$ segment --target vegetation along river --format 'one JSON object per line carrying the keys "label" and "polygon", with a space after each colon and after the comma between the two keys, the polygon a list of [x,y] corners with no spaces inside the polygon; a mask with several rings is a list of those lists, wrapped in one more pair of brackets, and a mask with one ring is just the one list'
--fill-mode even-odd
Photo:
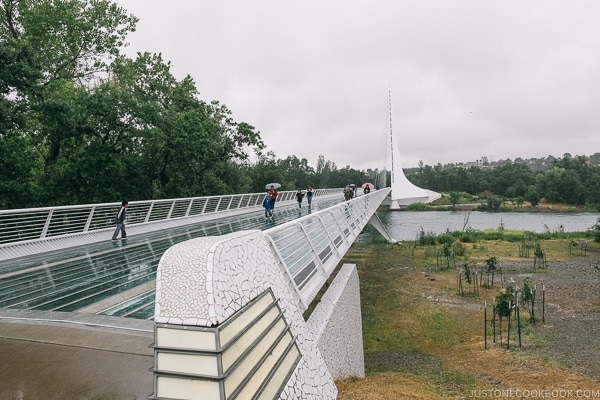
{"label": "vegetation along river", "polygon": [[584,232],[594,226],[600,217],[600,213],[545,213],[501,212],[497,213],[474,211],[470,212],[462,211],[388,211],[384,212],[378,212],[378,216],[392,237],[397,240],[416,240],[418,233],[422,230],[427,233],[441,234],[446,231],[461,231],[465,226],[476,230],[495,229],[502,227],[507,230],[524,230],[537,233],[554,232]]}

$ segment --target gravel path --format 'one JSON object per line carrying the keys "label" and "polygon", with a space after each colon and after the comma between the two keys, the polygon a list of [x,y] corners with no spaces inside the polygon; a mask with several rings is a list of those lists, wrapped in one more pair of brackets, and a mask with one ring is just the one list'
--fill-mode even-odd
{"label": "gravel path", "polygon": [[[546,272],[531,274],[531,282],[537,285],[537,303],[541,298],[541,286],[545,285],[546,290],[545,323],[538,322],[532,331],[543,339],[540,350],[561,361],[564,365],[593,379],[600,383],[600,271],[593,266],[600,266],[600,255],[593,254],[579,259],[562,262],[549,262]],[[530,270],[532,263],[501,263],[506,276],[513,276],[517,282],[521,282],[525,274],[519,272],[525,269]],[[537,311],[536,320],[542,314]]]}

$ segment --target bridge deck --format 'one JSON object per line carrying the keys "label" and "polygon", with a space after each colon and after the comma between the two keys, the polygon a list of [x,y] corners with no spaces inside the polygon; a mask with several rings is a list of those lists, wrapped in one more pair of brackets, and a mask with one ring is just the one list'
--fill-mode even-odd
{"label": "bridge deck", "polygon": [[[296,205],[277,206],[274,221],[265,221],[263,211],[255,211],[239,216],[214,220],[198,224],[141,235],[133,236],[121,241],[111,242],[108,236],[105,242],[27,257],[0,263],[0,308],[70,312],[88,314],[98,314],[139,319],[151,319],[154,311],[155,281],[157,267],[162,254],[170,247],[179,242],[203,236],[218,236],[241,230],[265,230],[307,214],[308,208],[305,202],[301,211]],[[344,198],[324,199],[313,203],[312,211],[326,208],[341,202]]]}

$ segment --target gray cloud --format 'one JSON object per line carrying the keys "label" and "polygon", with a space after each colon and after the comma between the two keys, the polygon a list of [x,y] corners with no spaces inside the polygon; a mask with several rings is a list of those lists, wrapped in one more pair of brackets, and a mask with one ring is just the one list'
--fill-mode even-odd
{"label": "gray cloud", "polygon": [[600,12],[600,3],[592,0],[563,2],[387,0],[281,2],[277,0],[250,2],[239,0],[217,1],[180,0],[168,3],[157,0],[117,0],[119,4],[140,18],[137,31],[129,36],[131,56],[136,51],[160,52],[173,63],[175,76],[192,75],[204,100],[218,100],[232,109],[235,120],[247,122],[259,129],[266,144],[280,158],[293,154],[314,164],[321,153],[341,167],[382,168],[388,115],[387,104],[388,89],[392,91],[394,132],[398,138],[404,166],[416,166],[420,159],[427,164],[470,161],[486,156],[496,159],[571,154],[588,155],[600,150],[600,120],[597,110],[600,100],[600,27],[596,20]]}

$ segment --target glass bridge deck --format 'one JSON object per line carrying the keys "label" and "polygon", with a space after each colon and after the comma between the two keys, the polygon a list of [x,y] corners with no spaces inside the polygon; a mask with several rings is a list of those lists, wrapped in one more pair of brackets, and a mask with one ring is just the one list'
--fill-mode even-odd
{"label": "glass bridge deck", "polygon": [[[179,242],[203,236],[218,236],[242,230],[267,229],[305,215],[309,211],[305,202],[301,211],[297,205],[277,206],[274,221],[265,222],[264,211],[257,211],[239,216],[220,219],[147,234],[134,236],[122,241],[110,241],[110,231],[105,242],[27,257],[0,263],[0,308],[57,311],[116,316],[143,319],[153,319],[156,272],[160,258],[168,248]],[[320,199],[312,205],[313,212],[340,203],[337,199]]]}

